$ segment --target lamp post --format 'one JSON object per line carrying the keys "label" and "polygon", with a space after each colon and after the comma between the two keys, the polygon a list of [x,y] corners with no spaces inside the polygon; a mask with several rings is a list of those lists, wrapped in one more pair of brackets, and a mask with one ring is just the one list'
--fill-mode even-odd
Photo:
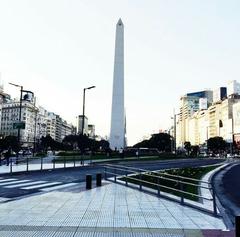
{"label": "lamp post", "polygon": [[84,128],[85,114],[85,91],[88,90],[95,88],[95,86],[91,86],[91,87],[84,88],[83,93],[83,106],[82,121],[82,129],[81,134],[84,135]]}
{"label": "lamp post", "polygon": [[[19,148],[18,146],[17,156],[16,165],[18,162],[19,151],[20,145],[20,129],[23,128],[21,124],[20,125],[21,121],[22,107],[22,100],[27,100],[30,92],[31,95],[32,93],[32,98],[34,97],[34,93],[30,91],[24,90],[23,91],[23,86],[17,84],[11,83],[9,83],[10,85],[20,88],[20,99],[19,103],[20,101],[19,110],[19,123],[17,127],[18,131],[17,142],[18,140],[18,144]],[[28,94],[24,95],[24,99],[22,98],[23,96],[23,92],[27,93]]]}
{"label": "lamp post", "polygon": [[[19,87],[20,89],[20,99],[19,114],[19,122],[21,122],[21,116],[22,104],[22,100],[23,86],[18,85],[13,83],[8,83],[11,85],[16,86],[14,87]],[[18,127],[18,137],[17,135],[18,145],[20,149],[20,127]],[[17,158],[18,156],[18,151],[17,153]]]}
{"label": "lamp post", "polygon": [[176,114],[174,109],[174,113],[173,117],[170,118],[173,119],[174,123],[174,152],[176,156],[177,145],[176,142],[176,116],[181,114],[179,113]]}

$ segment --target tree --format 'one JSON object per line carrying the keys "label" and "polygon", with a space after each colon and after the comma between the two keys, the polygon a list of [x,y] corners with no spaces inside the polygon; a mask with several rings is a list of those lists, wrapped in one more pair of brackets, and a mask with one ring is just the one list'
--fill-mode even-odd
{"label": "tree", "polygon": [[77,140],[78,144],[78,147],[81,151],[83,154],[86,149],[91,147],[91,143],[89,137],[84,134],[85,135],[80,134],[78,137],[78,142]]}
{"label": "tree", "polygon": [[78,143],[78,140],[79,136],[77,135],[70,135],[66,136],[63,140],[63,144],[70,146],[73,151],[74,147],[75,149]]}
{"label": "tree", "polygon": [[48,151],[46,150],[50,147],[52,150],[54,147],[54,142],[55,142],[53,138],[49,135],[45,136],[47,137],[42,137],[41,140],[41,144],[45,151]]}
{"label": "tree", "polygon": [[191,143],[187,141],[184,143],[184,148],[186,149],[188,156],[189,156],[191,149]]}
{"label": "tree", "polygon": [[149,140],[143,140],[143,141],[136,144],[132,147],[139,148],[156,148],[160,151],[166,152],[170,152],[171,150],[171,136],[169,134],[165,133],[160,133],[156,134],[153,134]]}
{"label": "tree", "polygon": [[0,149],[2,150],[6,150],[10,148],[11,148],[15,151],[17,151],[19,147],[17,137],[15,136],[6,136],[5,138],[0,140]]}
{"label": "tree", "polygon": [[227,144],[225,140],[224,141],[222,137],[215,136],[217,137],[210,138],[208,139],[207,144],[208,150],[212,151],[214,153],[221,153],[221,152],[226,150]]}
{"label": "tree", "polygon": [[194,145],[192,146],[191,147],[191,156],[196,157],[199,155],[200,149],[198,145]]}

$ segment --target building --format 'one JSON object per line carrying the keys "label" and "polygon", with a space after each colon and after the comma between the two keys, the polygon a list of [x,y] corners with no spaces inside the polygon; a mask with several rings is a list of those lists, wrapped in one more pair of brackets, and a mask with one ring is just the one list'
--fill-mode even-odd
{"label": "building", "polygon": [[113,84],[112,101],[111,122],[110,137],[109,141],[111,150],[119,150],[123,149],[126,145],[126,137],[125,139],[126,129],[125,111],[124,104],[124,27],[123,23],[121,19],[118,20],[116,27],[115,52],[114,67]]}
{"label": "building", "polygon": [[[21,146],[26,147],[33,147],[36,133],[36,128],[37,114],[38,110],[32,102],[26,101],[22,101],[21,117],[21,121],[20,138],[19,143],[20,141]],[[20,105],[19,101],[14,100],[5,103],[2,105],[1,128],[1,133],[4,137],[7,136],[18,136],[18,131],[20,111]]]}
{"label": "building", "polygon": [[240,102],[238,102],[233,105],[233,138],[235,142],[238,149],[240,149]]}
{"label": "building", "polygon": [[88,136],[91,138],[95,138],[95,125],[89,124],[88,127]]}
{"label": "building", "polygon": [[232,94],[236,94],[240,95],[240,83],[235,80],[228,82],[227,87],[227,96],[234,95]]}
{"label": "building", "polygon": [[[88,119],[85,115],[84,118],[84,129],[83,127],[82,129],[83,123],[83,115],[79,115],[78,118],[78,134],[86,134],[87,136],[88,132]],[[81,130],[83,129],[83,131]]]}
{"label": "building", "polygon": [[[201,91],[190,93],[188,93],[180,98],[180,113],[178,117],[177,127],[178,133],[177,142],[177,146],[183,146],[185,142],[191,140],[189,139],[193,139],[188,135],[193,132],[189,130],[189,125],[190,119],[194,114],[196,112],[200,110],[201,109],[206,109],[212,104],[213,96],[213,92],[210,90],[204,90],[206,91]],[[191,122],[193,123],[191,126],[195,123]]]}
{"label": "building", "polygon": [[216,89],[213,91],[213,103],[215,103],[223,100],[227,98],[227,88],[225,87],[220,87]]}
{"label": "building", "polygon": [[67,136],[73,134],[76,134],[74,133],[73,133],[72,128],[73,130],[72,126],[73,127],[72,125],[67,123],[67,121],[63,120],[62,119],[61,134],[61,141]]}

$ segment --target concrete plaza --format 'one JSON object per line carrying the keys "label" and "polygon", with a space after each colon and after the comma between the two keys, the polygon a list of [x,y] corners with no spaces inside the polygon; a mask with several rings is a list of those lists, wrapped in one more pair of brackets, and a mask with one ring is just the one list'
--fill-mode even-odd
{"label": "concrete plaza", "polygon": [[[219,232],[226,229],[222,219],[205,214],[191,208],[182,206],[174,202],[159,198],[143,192],[117,184],[108,182],[103,182],[103,186],[94,188],[90,190],[85,190],[85,183],[76,183],[70,186],[51,190],[44,190],[36,195],[31,195],[27,197],[10,201],[0,203],[0,236],[3,237],[31,237],[44,236],[48,237],[63,236],[75,237],[80,236],[87,236],[91,237],[102,236],[152,236],[181,237],[224,236],[234,236],[232,232]],[[2,185],[14,185],[15,180],[9,181],[1,177],[0,181]]]}

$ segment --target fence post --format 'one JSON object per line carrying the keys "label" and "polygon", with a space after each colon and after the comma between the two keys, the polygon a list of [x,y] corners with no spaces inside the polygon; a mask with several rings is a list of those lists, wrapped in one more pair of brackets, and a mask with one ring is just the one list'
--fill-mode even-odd
{"label": "fence post", "polygon": [[127,187],[128,186],[128,182],[127,177],[128,177],[127,170],[125,174],[126,181],[125,183]]}
{"label": "fence post", "polygon": [[[182,191],[181,193],[181,205],[185,204],[184,203],[184,195]],[[180,181],[179,180],[180,186],[180,190],[183,191],[184,190],[183,183]]]}
{"label": "fence post", "polygon": [[214,188],[212,186],[212,190],[213,202],[213,212],[215,216],[217,215],[217,211],[216,202],[216,196]]}
{"label": "fence post", "polygon": [[114,169],[114,182],[116,182],[116,169]]}
{"label": "fence post", "polygon": [[142,190],[142,174],[140,170],[139,175],[140,179],[140,183],[139,188],[141,192]]}
{"label": "fence post", "polygon": [[102,184],[102,174],[101,173],[97,173],[96,176],[96,186],[101,186]]}
{"label": "fence post", "polygon": [[107,169],[105,165],[104,170],[104,177],[106,181],[107,179]]}
{"label": "fence post", "polygon": [[28,173],[29,167],[29,158],[27,156],[27,165],[26,170]]}
{"label": "fence post", "polygon": [[237,236],[235,237],[240,236],[240,216],[236,216],[235,219],[235,236]]}
{"label": "fence post", "polygon": [[55,157],[53,160],[53,169],[55,169]]}
{"label": "fence post", "polygon": [[92,175],[86,175],[86,189],[91,189],[92,187]]}
{"label": "fence post", "polygon": [[66,157],[64,155],[64,170],[66,167]]}
{"label": "fence post", "polygon": [[76,156],[74,156],[74,168],[76,164]]}
{"label": "fence post", "polygon": [[41,157],[41,171],[43,168],[43,157]]}
{"label": "fence post", "polygon": [[10,159],[10,174],[12,174],[12,158],[8,158]]}
{"label": "fence post", "polygon": [[159,181],[160,177],[158,175],[157,179],[158,191],[158,196],[160,196],[160,185],[159,187],[160,183],[160,179]]}

